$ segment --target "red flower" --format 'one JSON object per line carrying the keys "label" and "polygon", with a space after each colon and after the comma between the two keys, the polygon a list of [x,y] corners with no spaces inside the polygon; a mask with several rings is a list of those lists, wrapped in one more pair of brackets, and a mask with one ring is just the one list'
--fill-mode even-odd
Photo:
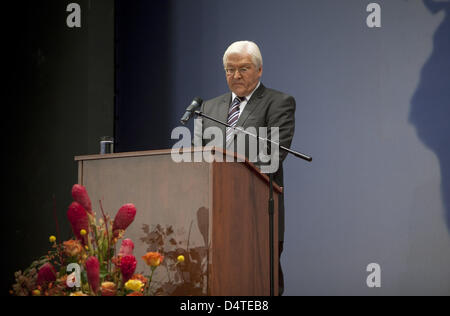
{"label": "red flower", "polygon": [[83,228],[88,234],[89,230],[89,223],[88,216],[85,210],[82,205],[77,202],[73,202],[69,207],[67,214],[70,223],[72,228],[73,232],[77,238],[78,239],[82,241],[84,246],[85,242],[84,239],[80,232]]}
{"label": "red flower", "polygon": [[113,231],[115,236],[117,237],[119,230],[125,230],[133,221],[135,217],[136,213],[136,208],[133,204],[129,203],[122,206],[117,213],[114,220],[113,225]]}
{"label": "red flower", "polygon": [[42,285],[47,283],[54,282],[56,279],[56,271],[54,267],[49,263],[46,263],[39,269],[36,284],[38,285]]}
{"label": "red flower", "polygon": [[134,244],[132,240],[130,239],[126,239],[122,241],[121,246],[119,253],[119,257],[122,257],[127,255],[131,255],[133,254]]}
{"label": "red flower", "polygon": [[91,201],[86,190],[84,186],[77,184],[75,184],[72,188],[72,194],[73,200],[77,202],[83,206],[85,210],[91,214],[92,214],[92,210]]}
{"label": "red flower", "polygon": [[120,269],[122,273],[123,281],[124,283],[128,281],[133,275],[135,271],[137,262],[135,257],[132,255],[126,255],[121,258],[120,265]]}
{"label": "red flower", "polygon": [[87,275],[88,281],[93,291],[96,293],[98,292],[100,284],[99,271],[99,262],[97,258],[93,256],[87,259],[85,264],[86,268]]}

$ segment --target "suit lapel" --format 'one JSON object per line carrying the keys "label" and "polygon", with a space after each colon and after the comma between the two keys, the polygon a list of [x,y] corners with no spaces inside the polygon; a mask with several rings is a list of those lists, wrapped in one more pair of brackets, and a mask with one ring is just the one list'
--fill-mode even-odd
{"label": "suit lapel", "polygon": [[[218,108],[218,115],[217,119],[223,122],[227,122],[228,118],[228,114],[229,108],[231,101],[231,93],[229,93],[225,95],[220,104]],[[226,127],[220,124],[220,127],[222,130],[223,135],[225,135],[226,129]]]}
{"label": "suit lapel", "polygon": [[265,88],[262,83],[261,83],[257,90],[254,93],[250,99],[247,103],[236,124],[236,126],[246,127],[244,125],[246,121],[249,116],[257,107],[262,97],[265,90]]}

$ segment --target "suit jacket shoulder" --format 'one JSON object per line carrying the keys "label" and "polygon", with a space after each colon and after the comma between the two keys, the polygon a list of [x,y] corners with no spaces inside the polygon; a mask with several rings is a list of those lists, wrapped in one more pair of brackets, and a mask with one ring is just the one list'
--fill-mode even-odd
{"label": "suit jacket shoulder", "polygon": [[206,109],[210,108],[210,107],[223,102],[226,101],[227,101],[228,104],[228,99],[231,103],[231,92],[228,92],[214,98],[204,101],[203,105]]}
{"label": "suit jacket shoulder", "polygon": [[264,86],[264,88],[260,93],[259,95],[262,97],[266,97],[270,99],[277,100],[275,101],[282,100],[293,99],[295,100],[293,96],[290,95],[280,91],[270,88],[268,88]]}

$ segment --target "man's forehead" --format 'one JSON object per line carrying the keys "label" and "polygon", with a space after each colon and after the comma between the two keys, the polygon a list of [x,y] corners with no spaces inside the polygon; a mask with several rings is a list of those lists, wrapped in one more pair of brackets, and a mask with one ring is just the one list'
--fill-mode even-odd
{"label": "man's forehead", "polygon": [[226,64],[252,64],[253,62],[250,54],[231,54],[227,56]]}

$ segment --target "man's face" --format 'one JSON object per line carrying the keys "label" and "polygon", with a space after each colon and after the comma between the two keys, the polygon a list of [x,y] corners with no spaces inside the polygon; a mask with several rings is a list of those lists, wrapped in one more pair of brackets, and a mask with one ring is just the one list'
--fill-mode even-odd
{"label": "man's face", "polygon": [[252,60],[251,55],[247,54],[229,54],[225,66],[226,77],[228,85],[230,90],[240,97],[246,96],[250,94],[255,88],[262,74],[262,67],[258,68],[253,64]]}

